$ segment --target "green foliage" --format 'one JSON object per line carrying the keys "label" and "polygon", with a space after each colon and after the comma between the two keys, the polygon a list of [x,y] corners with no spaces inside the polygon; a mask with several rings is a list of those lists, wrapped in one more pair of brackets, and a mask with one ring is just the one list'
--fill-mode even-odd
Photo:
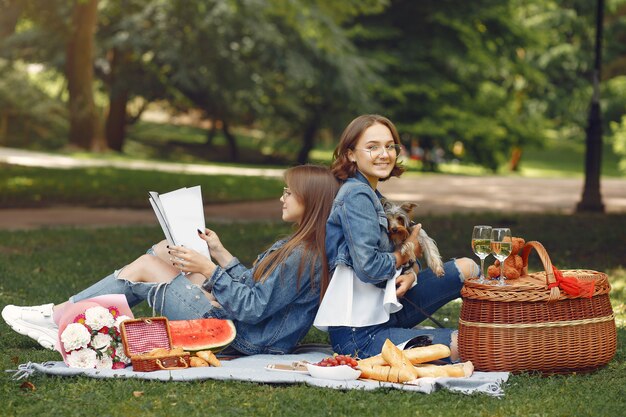
{"label": "green foliage", "polygon": [[98,207],[125,207],[148,208],[147,191],[167,192],[183,187],[201,185],[205,191],[203,198],[204,204],[277,198],[280,194],[283,184],[280,180],[267,178],[224,175],[200,175],[105,168],[69,169],[47,169],[0,165],[0,207],[37,207],[63,204]]}
{"label": "green foliage", "polygon": [[31,81],[26,70],[23,66],[14,66],[0,59],[0,146],[18,146],[35,148],[52,149],[62,146],[63,141],[58,138],[64,137],[68,127],[67,112],[64,105],[61,101],[50,96]]}
{"label": "green foliage", "polygon": [[621,123],[613,122],[611,125],[612,132],[614,143],[614,149],[616,153],[622,156],[619,166],[621,171],[626,172],[626,116],[622,116]]}
{"label": "green foliage", "polygon": [[[4,406],[3,415],[84,415],[84,403],[89,402],[89,413],[96,415],[188,416],[295,415],[307,415],[419,416],[592,416],[621,417],[626,406],[623,388],[626,384],[626,328],[626,274],[622,254],[626,247],[621,231],[626,228],[626,216],[622,215],[505,215],[496,213],[437,217],[428,216],[420,220],[437,240],[444,256],[472,256],[469,243],[469,235],[474,224],[495,224],[512,227],[514,233],[543,242],[560,268],[590,268],[607,271],[613,288],[611,296],[618,325],[618,350],[615,359],[605,368],[591,374],[547,377],[525,374],[511,376],[505,387],[505,398],[498,399],[480,395],[467,396],[442,390],[429,395],[384,389],[373,391],[343,391],[311,387],[304,385],[272,385],[210,380],[184,383],[133,380],[95,379],[80,377],[65,378],[35,374],[28,379],[37,389],[19,388],[25,380],[13,381],[10,373],[0,373],[0,401]],[[132,228],[64,229],[0,233],[0,304],[32,304],[63,301],[70,295],[132,260],[163,235],[158,228]],[[271,223],[241,224],[209,225],[216,230],[227,248],[249,265],[258,252],[289,230],[286,225]],[[10,330],[4,322],[0,320],[0,368],[15,369],[19,363],[60,360],[60,354],[38,348],[35,342]],[[452,303],[436,317],[449,319],[448,325],[455,326],[461,303]],[[325,333],[311,331],[307,338],[308,342],[327,342]],[[134,308],[135,315],[150,316],[151,308]],[[536,260],[533,256],[533,269],[537,269]],[[584,228],[585,240],[579,237]]]}
{"label": "green foliage", "polygon": [[360,48],[385,65],[383,81],[373,86],[381,107],[372,106],[372,110],[381,110],[396,122],[408,145],[411,139],[418,139],[422,147],[429,150],[439,145],[450,150],[456,141],[462,142],[466,151],[465,158],[495,170],[502,161],[507,159],[511,147],[535,143],[541,140],[547,123],[542,113],[544,109],[541,102],[532,96],[532,85],[541,78],[524,57],[524,49],[530,46],[529,32],[521,25],[519,13],[513,2],[492,1],[454,2],[427,1],[417,2],[397,0],[392,2],[390,7],[381,15],[361,18],[354,31],[355,41]]}

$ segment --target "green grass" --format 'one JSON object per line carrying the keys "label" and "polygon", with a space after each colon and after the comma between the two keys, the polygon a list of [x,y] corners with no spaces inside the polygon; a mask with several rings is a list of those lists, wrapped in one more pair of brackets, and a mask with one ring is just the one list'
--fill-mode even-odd
{"label": "green grass", "polygon": [[280,180],[259,177],[220,175],[201,175],[107,168],[55,169],[24,167],[0,164],[0,207],[36,207],[66,204],[100,207],[125,207],[148,208],[147,191],[156,191],[162,193],[183,187],[201,185],[203,190],[203,199],[206,204],[224,202],[245,201],[275,198],[280,194],[284,183]]}
{"label": "green grass", "polygon": [[[128,157],[192,163],[200,163],[208,161],[215,163],[232,162],[226,138],[219,129],[216,134],[211,145],[206,145],[208,129],[187,125],[180,125],[140,121],[129,128],[124,148],[124,155]],[[279,141],[267,138],[261,132],[234,127],[231,132],[235,137],[239,152],[239,162],[249,165],[285,165],[289,163],[283,144]]]}
{"label": "green grass", "polygon": [[[271,385],[210,380],[190,383],[169,383],[135,380],[100,380],[81,377],[65,378],[35,375],[29,379],[37,390],[19,388],[23,381],[13,381],[6,373],[0,374],[0,399],[2,416],[66,415],[154,416],[259,415],[414,416],[623,416],[626,405],[626,272],[623,255],[626,251],[626,215],[484,215],[429,216],[420,220],[438,241],[443,257],[470,256],[469,239],[472,225],[482,223],[510,226],[516,234],[543,242],[559,268],[588,268],[608,272],[613,288],[611,297],[618,324],[618,350],[615,359],[605,368],[588,375],[553,376],[513,375],[505,387],[506,397],[497,399],[481,395],[468,396],[442,391],[427,395],[383,389],[371,392],[329,390],[300,385]],[[153,242],[162,237],[158,228],[130,228],[82,229],[64,229],[12,232],[0,231],[0,304],[34,304],[52,301],[58,302],[139,255]],[[289,233],[288,226],[272,223],[209,225],[218,231],[226,247],[249,265],[258,252],[278,236]],[[0,366],[4,369],[15,369],[17,364],[32,361],[59,360],[59,354],[38,348],[34,342],[13,332],[2,322],[0,326]],[[451,303],[436,315],[454,327],[457,323],[460,303]],[[311,331],[307,337],[308,342],[323,342],[327,341],[325,333]],[[135,315],[150,315],[146,306],[135,309]],[[539,269],[537,258],[533,255],[531,269]],[[136,390],[143,395],[134,397]]]}

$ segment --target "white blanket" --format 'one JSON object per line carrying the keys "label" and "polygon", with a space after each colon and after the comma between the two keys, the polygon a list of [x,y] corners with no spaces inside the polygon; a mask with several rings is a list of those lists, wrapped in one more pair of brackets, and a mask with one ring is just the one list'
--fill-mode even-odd
{"label": "white blanket", "polygon": [[493,396],[504,396],[503,386],[510,374],[505,372],[475,372],[470,378],[420,378],[417,385],[378,382],[369,380],[338,381],[314,378],[308,374],[289,371],[278,371],[265,369],[269,364],[282,364],[289,365],[297,361],[317,362],[328,355],[322,352],[310,352],[305,354],[281,355],[254,355],[222,362],[222,367],[214,367],[192,368],[181,370],[146,372],[134,372],[132,367],[119,370],[105,370],[69,368],[62,362],[28,363],[21,365],[14,375],[15,379],[25,378],[36,372],[59,376],[86,376],[96,378],[135,378],[165,381],[186,381],[212,379],[219,380],[235,380],[262,383],[288,384],[303,383],[312,386],[346,390],[351,389],[372,390],[382,388],[389,388],[426,393],[430,393],[440,388],[444,388],[452,391],[467,394],[482,393]]}

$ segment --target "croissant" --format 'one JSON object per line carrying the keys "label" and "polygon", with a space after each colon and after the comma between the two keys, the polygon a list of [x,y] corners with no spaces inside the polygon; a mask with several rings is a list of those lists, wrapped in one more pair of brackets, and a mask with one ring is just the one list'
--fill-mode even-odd
{"label": "croissant", "polygon": [[217,358],[213,352],[209,350],[205,350],[207,351],[200,351],[196,352],[196,356],[202,359],[212,366],[216,367],[220,367],[221,365],[220,361]]}

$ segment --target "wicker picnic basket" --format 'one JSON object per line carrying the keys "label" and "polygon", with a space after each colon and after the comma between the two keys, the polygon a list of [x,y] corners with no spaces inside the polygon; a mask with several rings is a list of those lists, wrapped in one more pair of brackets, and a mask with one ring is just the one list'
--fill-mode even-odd
{"label": "wicker picnic basket", "polygon": [[130,358],[134,371],[143,372],[149,372],[161,370],[183,369],[189,367],[190,361],[190,353],[179,354],[165,353],[157,355],[151,355],[147,353],[157,348],[171,349],[171,338],[169,330],[168,321],[167,317],[152,317],[127,320],[121,323],[122,340],[126,356]]}
{"label": "wicker picnic basket", "polygon": [[[591,297],[571,296],[558,287],[551,261],[544,247],[539,242],[531,241],[524,246],[521,254],[524,264],[523,274],[519,279],[507,281],[507,286],[478,284],[475,280],[467,280],[461,292],[463,300],[459,323],[459,352],[463,361],[471,360],[478,371],[508,371],[512,372],[537,371],[545,374],[583,372],[591,371],[607,364],[615,355],[617,342],[614,316],[609,297],[610,287],[606,274],[589,270],[560,270],[564,277],[573,277],[582,282],[593,282],[593,287],[589,288]],[[545,271],[528,274],[528,257],[533,248],[537,251]]]}

